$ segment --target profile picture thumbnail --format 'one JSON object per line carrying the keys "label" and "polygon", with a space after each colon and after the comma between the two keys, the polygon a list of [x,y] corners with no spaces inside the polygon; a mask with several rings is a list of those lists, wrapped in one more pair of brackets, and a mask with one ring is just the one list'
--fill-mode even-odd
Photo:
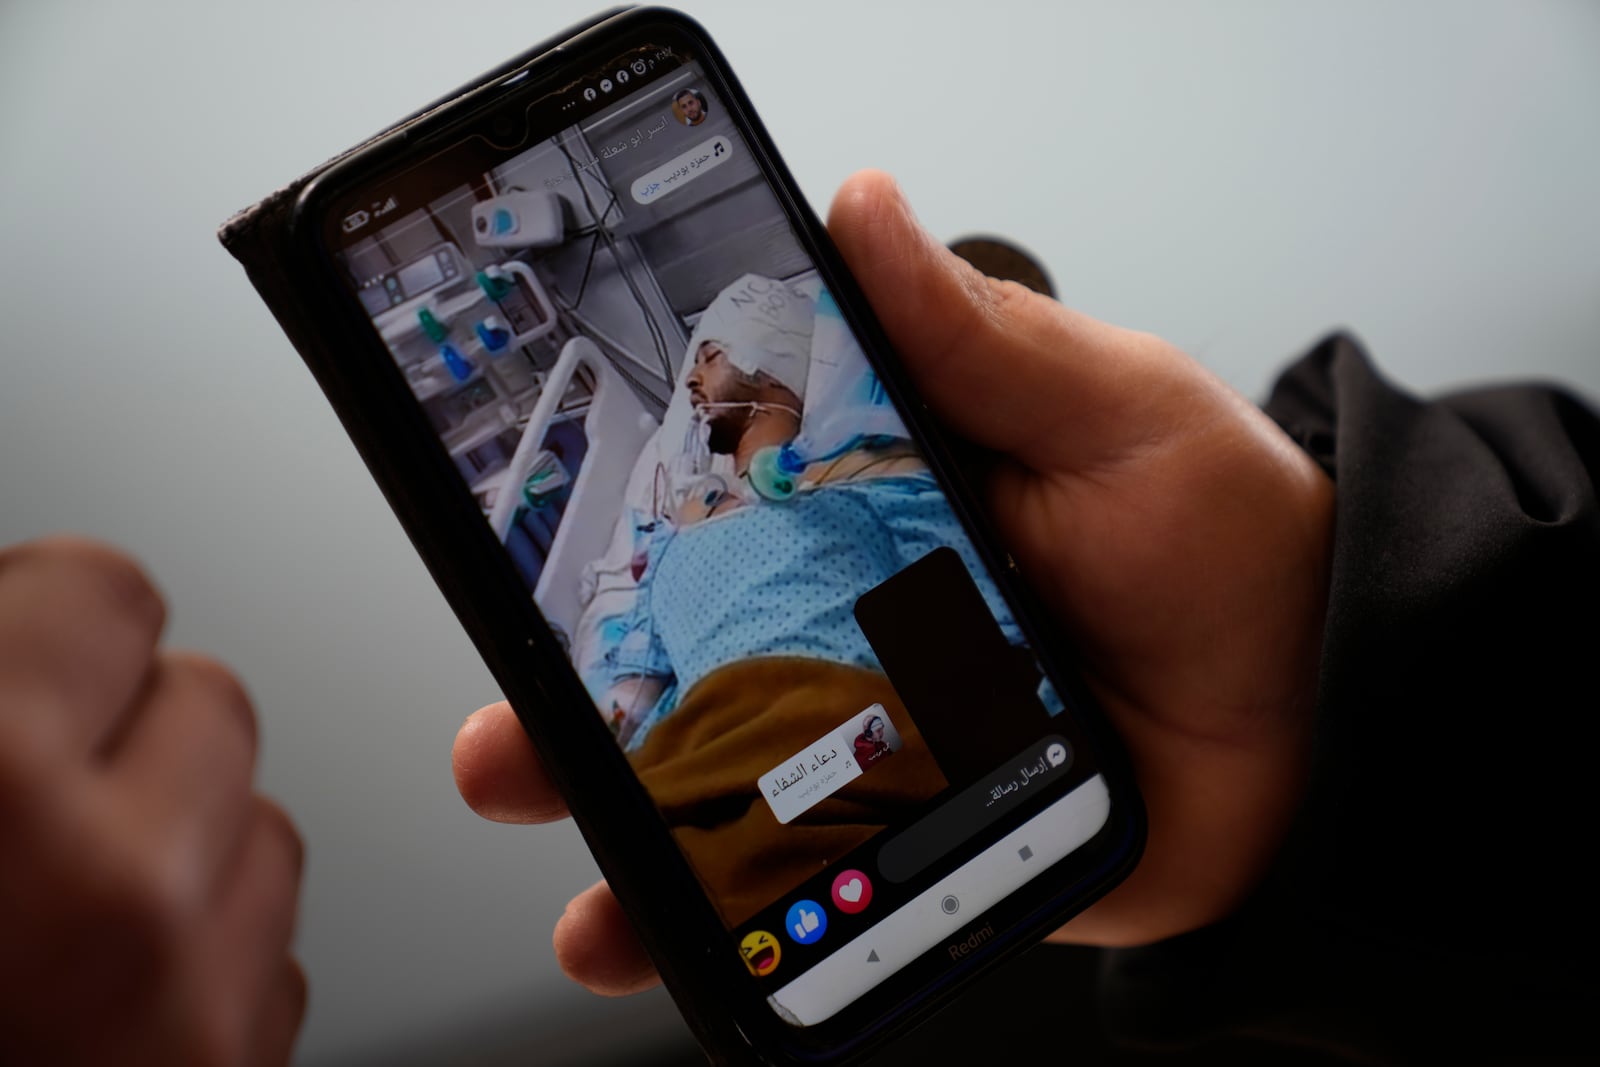
{"label": "profile picture thumbnail", "polygon": [[675,95],[672,102],[672,111],[676,119],[682,124],[689,127],[697,126],[704,122],[708,113],[708,107],[705,95],[696,89],[685,88]]}
{"label": "profile picture thumbnail", "polygon": [[858,765],[863,770],[898,750],[902,744],[900,736],[881,705],[873,705],[859,720],[859,732],[849,739]]}

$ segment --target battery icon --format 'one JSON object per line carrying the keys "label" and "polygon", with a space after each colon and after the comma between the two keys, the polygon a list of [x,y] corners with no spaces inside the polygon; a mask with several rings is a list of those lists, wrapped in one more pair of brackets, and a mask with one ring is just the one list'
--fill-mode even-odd
{"label": "battery icon", "polygon": [[367,210],[358,210],[344,217],[342,224],[343,232],[348,233],[353,233],[367,223],[371,217]]}

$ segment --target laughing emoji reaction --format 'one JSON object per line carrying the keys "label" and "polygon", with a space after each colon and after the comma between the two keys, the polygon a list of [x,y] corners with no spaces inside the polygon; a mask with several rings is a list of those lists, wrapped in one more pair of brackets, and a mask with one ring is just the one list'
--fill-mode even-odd
{"label": "laughing emoji reaction", "polygon": [[781,957],[781,951],[779,943],[773,935],[763,930],[757,930],[745,935],[740,944],[741,956],[752,974],[758,976],[768,975],[777,967]]}

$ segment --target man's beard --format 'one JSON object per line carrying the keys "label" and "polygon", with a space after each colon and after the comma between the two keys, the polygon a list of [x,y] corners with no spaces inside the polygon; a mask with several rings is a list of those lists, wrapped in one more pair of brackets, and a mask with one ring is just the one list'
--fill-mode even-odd
{"label": "man's beard", "polygon": [[713,454],[724,455],[734,454],[741,439],[749,419],[749,412],[743,409],[733,409],[714,413],[708,423],[709,430],[707,440],[709,449]]}

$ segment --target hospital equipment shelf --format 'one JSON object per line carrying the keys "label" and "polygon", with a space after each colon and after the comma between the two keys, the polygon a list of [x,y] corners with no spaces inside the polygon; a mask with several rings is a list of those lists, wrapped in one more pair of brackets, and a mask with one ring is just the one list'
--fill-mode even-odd
{"label": "hospital equipment shelf", "polygon": [[373,322],[404,373],[417,400],[426,401],[461,384],[445,369],[439,342],[427,336],[420,318],[424,310],[450,328],[449,343],[476,368],[482,368],[486,359],[500,359],[500,353],[490,353],[468,324],[497,312],[512,322],[513,332],[504,351],[510,351],[540,339],[557,329],[558,321],[554,306],[532,269],[519,261],[511,260],[486,268],[514,277],[515,283],[502,301],[495,301],[469,276],[449,288],[458,290],[448,296],[438,288],[377,314]]}

